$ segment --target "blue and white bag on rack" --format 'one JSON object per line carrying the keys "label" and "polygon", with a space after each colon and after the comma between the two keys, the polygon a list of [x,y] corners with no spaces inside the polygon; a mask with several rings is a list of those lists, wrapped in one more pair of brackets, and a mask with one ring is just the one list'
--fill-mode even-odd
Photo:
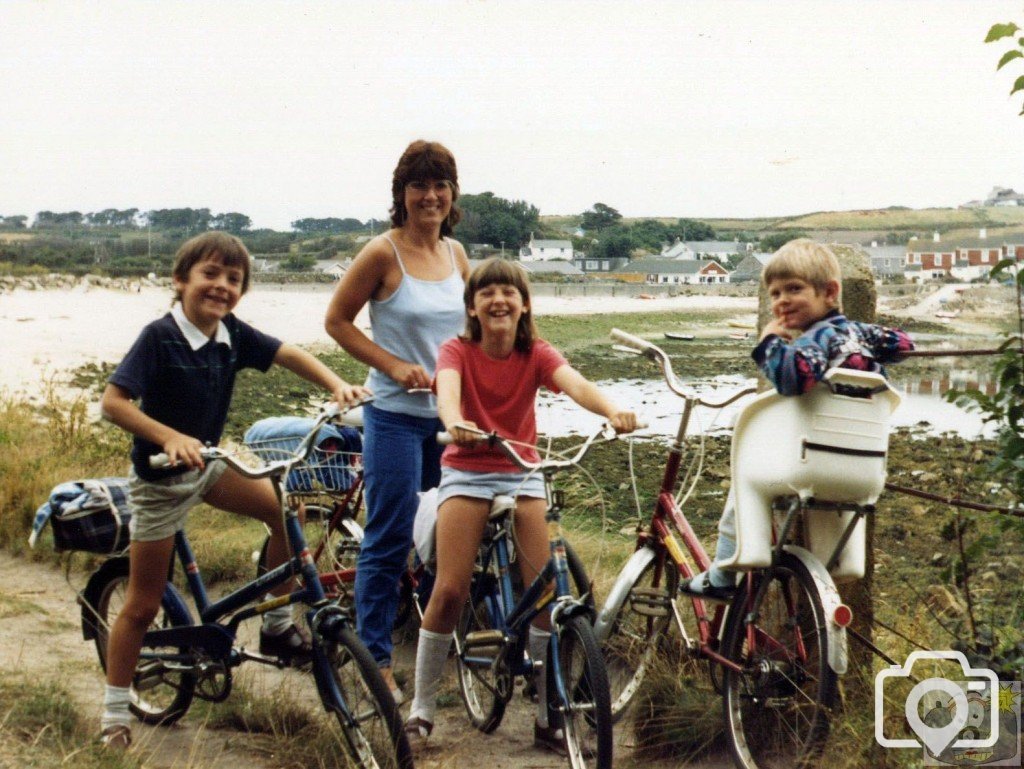
{"label": "blue and white bag on rack", "polygon": [[[294,493],[321,490],[340,492],[348,490],[356,478],[354,467],[361,461],[362,442],[359,430],[327,424],[321,427],[312,453],[308,459],[290,472],[285,481],[286,491]],[[302,417],[269,417],[255,422],[243,436],[243,442],[265,462],[288,459],[313,427],[314,420]]]}
{"label": "blue and white bag on rack", "polygon": [[44,527],[49,521],[53,534],[54,548],[59,551],[82,551],[106,555],[116,554],[128,547],[130,540],[129,530],[131,515],[128,503],[128,478],[104,478],[67,482],[54,487],[47,501],[36,512],[29,541],[30,547],[34,547]]}

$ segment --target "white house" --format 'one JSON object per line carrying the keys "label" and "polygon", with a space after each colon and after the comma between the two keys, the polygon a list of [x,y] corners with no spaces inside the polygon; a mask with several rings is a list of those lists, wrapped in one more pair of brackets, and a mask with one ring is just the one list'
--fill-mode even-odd
{"label": "white house", "polygon": [[730,282],[730,273],[714,260],[694,260],[650,258],[648,259],[636,259],[615,271],[626,279],[632,277],[634,281],[642,281],[654,284],[681,284],[698,285]]}
{"label": "white house", "polygon": [[557,240],[535,239],[531,233],[531,238],[528,244],[520,249],[520,260],[524,262],[535,261],[563,260],[572,261],[573,257],[573,248],[571,240]]}

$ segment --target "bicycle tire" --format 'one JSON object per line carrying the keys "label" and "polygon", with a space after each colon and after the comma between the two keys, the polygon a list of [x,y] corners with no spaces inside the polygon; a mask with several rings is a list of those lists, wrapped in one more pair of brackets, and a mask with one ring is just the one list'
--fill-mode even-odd
{"label": "bicycle tire", "polygon": [[[774,769],[815,766],[828,735],[830,716],[838,695],[836,673],[828,666],[828,641],[824,611],[817,585],[801,560],[786,552],[777,564],[754,576],[756,589],[768,582],[757,605],[750,605],[746,588],[740,590],[729,611],[723,649],[724,656],[742,666],[740,671],[724,669],[724,710],[728,743],[737,765],[746,769]],[[756,617],[756,633],[769,635],[774,642],[770,649],[763,642],[752,654],[747,643],[748,620]],[[798,643],[806,649],[806,655],[798,654]]]}
{"label": "bicycle tire", "polygon": [[[130,690],[130,711],[143,723],[168,726],[179,720],[189,709],[193,699],[196,683],[195,676],[188,672],[169,673],[160,670],[161,662],[152,660],[140,660]],[[129,575],[128,559],[124,558],[123,565],[110,568],[106,578],[96,589],[96,604],[93,608],[96,627],[95,642],[100,663],[105,673],[110,628],[123,606],[127,588]],[[174,624],[161,606],[151,626],[152,629],[169,627]],[[175,649],[175,653],[185,653],[187,649]]]}
{"label": "bicycle tire", "polygon": [[570,766],[574,769],[611,769],[613,757],[613,727],[607,676],[602,655],[591,625],[583,616],[575,615],[559,623],[555,635],[557,665],[547,665],[549,701],[558,709],[554,713],[549,703],[549,718],[560,719]]}
{"label": "bicycle tire", "polygon": [[601,615],[610,617],[604,637],[599,638],[608,676],[613,722],[618,722],[632,703],[645,677],[650,665],[660,652],[661,642],[672,621],[672,603],[678,595],[679,575],[673,563],[662,554],[654,556],[625,591],[613,586],[608,600],[617,600],[617,605],[603,607]]}
{"label": "bicycle tire", "polygon": [[[354,518],[348,516],[341,518],[336,527],[330,527],[329,523],[333,515],[332,508],[317,504],[310,504],[305,506],[306,519],[304,532],[310,552],[315,552],[321,541],[328,539],[316,563],[318,572],[322,574],[354,568],[364,535],[363,529]],[[261,576],[267,572],[267,552],[270,539],[268,535],[261,545],[257,558],[256,575]]]}
{"label": "bicycle tire", "polygon": [[335,736],[357,769],[413,769],[412,751],[405,735],[400,713],[376,663],[351,627],[343,627],[325,649],[326,670],[319,669],[317,675],[331,677],[353,719],[349,722],[338,703],[329,702],[328,686],[319,687],[325,709],[339,729]]}
{"label": "bicycle tire", "polygon": [[[456,655],[456,661],[460,695],[473,727],[485,733],[491,733],[501,724],[512,687],[511,676],[503,664],[496,664],[504,650],[500,641],[493,645],[466,650],[465,645],[467,634],[492,630],[495,626],[486,599],[500,600],[492,579],[487,578],[487,589],[472,587],[470,599],[465,604],[456,629],[458,648],[463,649],[463,654]],[[484,658],[490,657],[490,663],[471,664],[466,661],[465,656]]]}

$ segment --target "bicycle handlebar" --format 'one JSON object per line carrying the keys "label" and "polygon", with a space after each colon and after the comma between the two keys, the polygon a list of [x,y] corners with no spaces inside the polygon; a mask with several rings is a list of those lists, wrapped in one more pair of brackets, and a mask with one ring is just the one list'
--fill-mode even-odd
{"label": "bicycle handlebar", "polygon": [[670,358],[661,348],[641,338],[623,331],[617,328],[613,328],[610,333],[611,338],[630,350],[647,358],[659,364],[669,388],[676,394],[694,404],[710,408],[722,408],[729,405],[744,396],[756,392],[756,388],[746,388],[721,402],[715,403],[703,400],[694,390],[684,387],[674,372]]}
{"label": "bicycle handlebar", "polygon": [[[475,428],[463,427],[462,429],[479,435],[481,444],[486,442],[489,447],[496,447],[524,472],[547,472],[564,469],[578,464],[594,444],[612,441],[618,437],[614,429],[607,423],[584,441],[573,457],[566,459],[543,459],[539,462],[527,462],[508,441],[496,433],[483,431]],[[449,432],[439,432],[436,437],[439,444],[449,445],[454,442]]]}
{"label": "bicycle handlebar", "polygon": [[[331,421],[345,421],[345,415],[371,401],[372,396],[342,407],[333,401],[322,406],[311,430],[300,442],[290,457],[266,463],[257,468],[250,467],[242,463],[232,454],[219,447],[210,446],[201,448],[200,454],[204,460],[221,460],[241,475],[248,478],[255,479],[278,476],[283,477],[297,464],[306,461],[313,452],[317,435],[324,424]],[[181,463],[170,463],[166,452],[149,456],[149,465],[156,470],[175,466]]]}

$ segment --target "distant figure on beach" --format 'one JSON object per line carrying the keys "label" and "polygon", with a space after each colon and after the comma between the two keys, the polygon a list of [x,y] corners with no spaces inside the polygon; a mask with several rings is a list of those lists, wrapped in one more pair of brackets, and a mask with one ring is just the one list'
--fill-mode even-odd
{"label": "distant figure on beach", "polygon": [[[436,400],[427,390],[434,374],[440,343],[459,334],[463,324],[463,288],[470,268],[462,245],[450,237],[461,215],[455,204],[459,194],[457,168],[452,152],[437,142],[415,141],[405,150],[394,171],[392,185],[391,229],[367,243],[340,281],[329,306],[325,322],[326,330],[349,354],[371,367],[367,383],[375,393],[374,402],[364,408],[364,436],[363,453],[367,507],[365,535],[358,560],[355,585],[357,629],[399,703],[403,696],[393,676],[391,631],[397,611],[399,577],[407,562],[419,492],[439,485],[441,448],[434,437],[443,427],[437,416]],[[355,326],[355,317],[368,302],[372,340]]]}

